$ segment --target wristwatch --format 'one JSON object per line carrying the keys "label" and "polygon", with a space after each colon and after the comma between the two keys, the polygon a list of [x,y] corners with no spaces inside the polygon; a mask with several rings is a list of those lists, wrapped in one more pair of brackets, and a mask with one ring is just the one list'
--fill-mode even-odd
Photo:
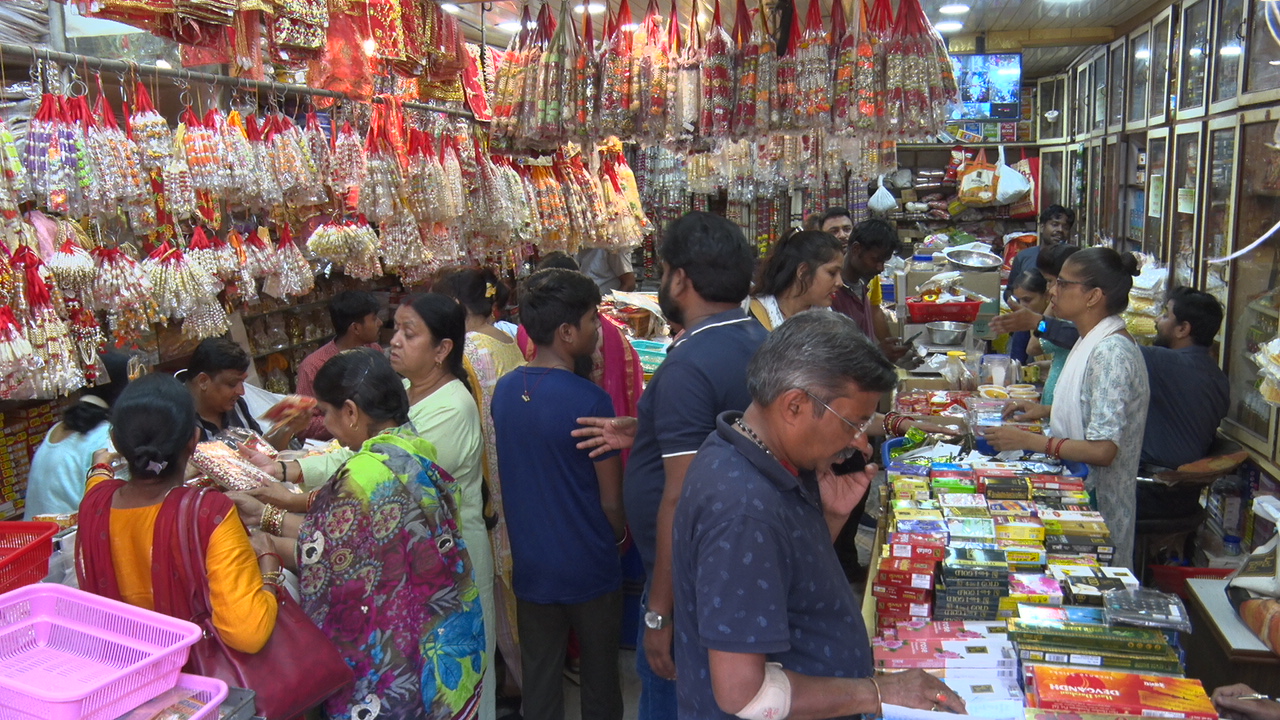
{"label": "wristwatch", "polygon": [[647,610],[644,615],[644,622],[647,628],[655,630],[660,630],[668,626],[670,621],[669,618],[651,610]]}
{"label": "wristwatch", "polygon": [[1039,338],[1043,337],[1047,329],[1047,321],[1042,318],[1037,327],[1033,333],[1035,337]]}

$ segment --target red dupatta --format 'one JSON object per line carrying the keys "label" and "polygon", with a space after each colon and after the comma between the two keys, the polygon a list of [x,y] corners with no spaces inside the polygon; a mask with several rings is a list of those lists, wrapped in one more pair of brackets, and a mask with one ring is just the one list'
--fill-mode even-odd
{"label": "red dupatta", "polygon": [[[116,491],[126,483],[122,480],[112,479],[100,483],[90,490],[83,499],[79,511],[79,529],[76,547],[76,572],[81,589],[111,599],[122,601],[111,550],[110,527],[111,503]],[[179,508],[185,495],[196,490],[180,486],[170,491],[164,500],[155,523],[152,550],[152,592],[155,612],[185,620],[192,620],[191,596],[193,584],[186,581],[178,538]],[[235,505],[221,493],[208,493],[199,507],[197,526],[206,550],[212,533]]]}

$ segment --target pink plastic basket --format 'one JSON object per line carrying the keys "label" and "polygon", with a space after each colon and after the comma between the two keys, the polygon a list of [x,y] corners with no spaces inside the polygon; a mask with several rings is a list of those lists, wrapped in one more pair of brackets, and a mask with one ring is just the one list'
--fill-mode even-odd
{"label": "pink plastic basket", "polygon": [[[191,716],[190,720],[216,720],[219,715],[219,708],[228,695],[229,689],[225,682],[214,678],[184,674],[178,674],[175,688],[193,692],[193,698],[204,705]],[[148,718],[154,715],[148,712]]]}
{"label": "pink plastic basket", "polygon": [[174,686],[191,648],[203,634],[197,625],[60,585],[39,583],[0,595],[0,720],[111,720]]}

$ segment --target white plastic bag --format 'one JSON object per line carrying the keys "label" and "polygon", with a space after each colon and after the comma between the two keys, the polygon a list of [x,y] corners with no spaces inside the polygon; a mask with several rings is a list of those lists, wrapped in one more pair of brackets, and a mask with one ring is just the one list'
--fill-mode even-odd
{"label": "white plastic bag", "polygon": [[884,186],[884,177],[882,174],[879,179],[879,189],[868,199],[868,209],[872,212],[879,215],[884,215],[897,210],[898,206],[897,200],[888,189]]}
{"label": "white plastic bag", "polygon": [[1009,205],[1023,198],[1031,190],[1031,186],[1026,177],[1005,163],[1004,146],[999,147],[999,159],[996,171],[996,192],[995,205]]}

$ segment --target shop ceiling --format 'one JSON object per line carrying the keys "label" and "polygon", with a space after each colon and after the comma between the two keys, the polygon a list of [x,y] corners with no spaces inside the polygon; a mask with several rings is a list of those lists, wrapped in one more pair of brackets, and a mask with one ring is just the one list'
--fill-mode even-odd
{"label": "shop ceiling", "polygon": [[[947,36],[954,52],[974,52],[980,42],[984,44],[986,52],[1017,51],[1024,53],[1024,77],[1031,79],[1053,74],[1067,67],[1074,58],[1090,47],[1109,42],[1170,4],[1170,0],[920,0],[931,21],[958,20],[964,24],[964,29]],[[492,46],[505,47],[518,24],[522,3],[511,1],[482,3],[477,0],[456,0],[452,9],[467,29],[469,39],[478,42],[482,39],[481,24],[485,26],[483,40]],[[696,5],[702,26],[709,24],[714,0],[677,0],[682,26],[687,27],[689,13]],[[616,10],[621,0],[588,0],[600,14],[592,16],[598,33],[605,17],[601,10],[606,4]],[[945,16],[939,13],[939,7],[958,3],[969,5],[969,12],[959,15]],[[637,22],[644,14],[649,0],[627,0]],[[721,0],[723,17],[731,22],[736,0]],[[656,0],[662,14],[668,13],[672,0]],[[808,0],[796,0],[802,16]],[[575,23],[581,26],[583,13],[574,12]],[[559,9],[559,0],[551,0],[553,9]],[[579,7],[585,0],[567,0]],[[757,0],[747,0],[750,6],[757,6]],[[772,7],[779,0],[765,0]],[[820,0],[826,8],[831,0]]]}

